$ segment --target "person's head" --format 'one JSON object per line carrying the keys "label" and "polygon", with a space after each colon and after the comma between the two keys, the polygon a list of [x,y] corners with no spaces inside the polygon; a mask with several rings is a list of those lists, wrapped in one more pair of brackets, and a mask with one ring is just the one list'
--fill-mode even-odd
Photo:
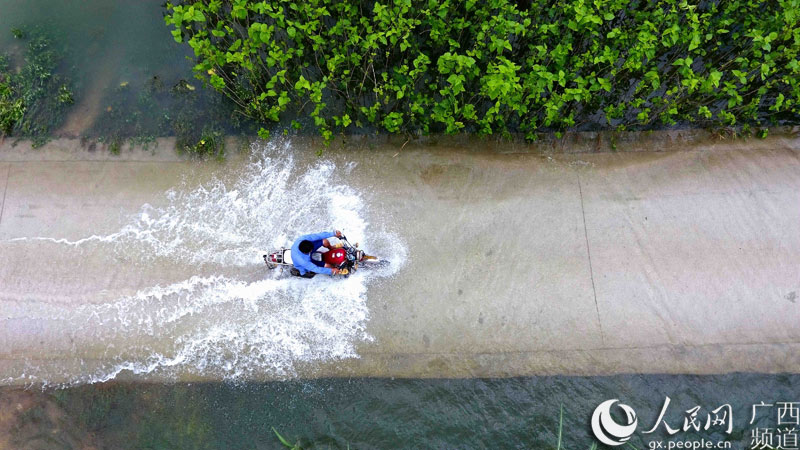
{"label": "person's head", "polygon": [[313,244],[312,242],[307,240],[303,240],[299,245],[299,249],[302,253],[306,254],[310,254],[313,250]]}

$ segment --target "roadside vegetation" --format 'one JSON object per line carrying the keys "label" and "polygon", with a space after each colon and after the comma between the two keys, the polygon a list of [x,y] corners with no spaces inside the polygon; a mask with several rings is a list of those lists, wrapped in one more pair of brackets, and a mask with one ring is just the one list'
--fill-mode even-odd
{"label": "roadside vegetation", "polygon": [[278,122],[294,128],[310,127],[329,140],[337,133],[381,132],[413,134],[474,132],[485,135],[519,133],[533,141],[541,131],[653,129],[679,125],[752,131],[762,127],[800,122],[800,92],[800,0],[738,0],[691,2],[684,0],[518,0],[452,1],[227,0],[191,1],[173,0],[167,3],[165,19],[176,41],[188,44],[195,51],[195,75],[232,100],[240,113],[263,125],[260,135],[267,138],[269,123]]}
{"label": "roadside vegetation", "polygon": [[28,33],[20,29],[12,29],[15,40],[21,41],[17,53],[0,53],[0,138],[11,135],[33,139],[34,146],[39,146],[48,141],[51,132],[62,123],[68,106],[74,103],[72,82],[69,77],[56,73],[62,62],[63,50],[56,47],[53,41],[46,35],[39,31]]}

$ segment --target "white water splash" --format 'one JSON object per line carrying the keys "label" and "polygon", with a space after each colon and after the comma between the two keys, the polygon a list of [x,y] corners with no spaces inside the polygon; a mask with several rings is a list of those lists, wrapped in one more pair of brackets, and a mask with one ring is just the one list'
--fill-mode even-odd
{"label": "white water splash", "polygon": [[[143,206],[139,214],[117,232],[73,241],[46,237],[28,238],[64,246],[105,248],[134,258],[141,264],[176,264],[201,268],[201,275],[140,290],[133,295],[103,304],[85,303],[77,309],[63,308],[64,325],[76,328],[69,331],[79,342],[106,343],[99,363],[86,371],[67,373],[67,384],[107,381],[121,374],[172,376],[186,374],[221,379],[295,376],[296,365],[358,357],[354,345],[372,339],[365,330],[369,314],[366,304],[367,284],[398,271],[406,251],[392,234],[367,228],[365,206],[360,194],[339,181],[336,165],[320,159],[309,167],[297,167],[288,142],[253,144],[253,156],[245,168],[226,179],[223,175],[197,188],[177,188],[166,192],[166,207]],[[376,271],[360,271],[346,279],[315,278],[311,280],[289,277],[276,270],[254,278],[252,267],[264,267],[259,257],[266,250],[289,244],[299,234],[335,228],[344,229],[352,240],[360,240],[366,249],[381,249],[392,263]],[[47,382],[52,368],[28,367],[24,373],[5,381]],[[76,347],[72,356],[77,360],[95,352]],[[241,277],[231,275],[237,267],[242,269]]]}

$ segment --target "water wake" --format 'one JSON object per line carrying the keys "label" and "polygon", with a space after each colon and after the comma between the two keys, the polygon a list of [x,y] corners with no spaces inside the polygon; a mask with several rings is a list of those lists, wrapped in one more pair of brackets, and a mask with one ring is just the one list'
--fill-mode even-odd
{"label": "water wake", "polygon": [[[365,302],[368,284],[397,272],[405,254],[404,246],[389,232],[368,229],[364,202],[360,194],[342,182],[334,162],[321,160],[303,168],[294,162],[289,142],[277,142],[253,145],[250,161],[242,168],[193,188],[185,186],[167,191],[165,206],[144,205],[136,216],[115,233],[72,241],[46,237],[26,238],[62,246],[90,247],[132,258],[137,264],[174,265],[197,268],[197,276],[139,290],[135,294],[100,304],[83,303],[78,309],[49,310],[48,315],[62,314],[61,326],[74,327],[70,332],[79,342],[74,348],[73,359],[94,358],[101,362],[88,370],[68,373],[68,384],[107,381],[123,373],[167,376],[186,374],[222,379],[295,376],[298,362],[303,364],[357,357],[355,344],[372,339],[365,330],[369,312]],[[361,241],[364,248],[390,257],[391,264],[376,271],[360,271],[347,279],[332,280],[325,276],[307,280],[267,271],[259,258],[264,251],[286,245],[299,234],[335,228],[344,229],[352,241]],[[28,367],[15,381],[48,383],[52,368]]]}

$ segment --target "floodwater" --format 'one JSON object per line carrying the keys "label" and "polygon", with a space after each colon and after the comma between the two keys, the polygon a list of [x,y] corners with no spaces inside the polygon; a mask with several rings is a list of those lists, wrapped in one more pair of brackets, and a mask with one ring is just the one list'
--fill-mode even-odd
{"label": "floodwater", "polygon": [[[54,136],[99,139],[107,143],[119,139],[131,139],[138,142],[149,142],[156,137],[178,133],[199,140],[199,133],[206,128],[231,132],[242,132],[241,118],[231,122],[231,109],[224,98],[204,89],[192,73],[191,48],[175,43],[163,19],[164,10],[160,1],[83,1],[74,3],[43,0],[30,1],[2,1],[0,19],[0,49],[10,57],[12,68],[24,65],[27,46],[33,37],[47,37],[50,41],[49,49],[55,53],[59,62],[56,73],[64,84],[74,92],[74,103],[59,123],[54,123],[49,132]],[[22,31],[23,38],[16,38],[11,30]]]}
{"label": "floodwater", "polygon": [[[56,231],[13,222],[34,218],[35,214],[8,214],[9,232],[2,244],[4,254],[16,263],[3,290],[6,327],[15,332],[6,337],[12,356],[26,360],[17,375],[3,379],[7,383],[91,383],[113,379],[119,374],[190,374],[197,378],[234,379],[265,375],[274,377],[295,376],[294,365],[355,357],[355,343],[371,339],[365,330],[367,317],[367,288],[395,274],[403,265],[404,243],[390,231],[368,226],[363,195],[344,183],[348,171],[338,171],[330,160],[298,165],[287,144],[232,163],[227,166],[173,163],[174,172],[150,172],[162,164],[143,165],[132,174],[110,173],[100,176],[117,182],[134,179],[149,191],[162,183],[175,186],[147,198],[133,214],[111,218],[109,225],[90,219],[94,234],[71,233],[64,214]],[[347,231],[348,238],[374,253],[386,255],[387,264],[375,270],[362,271],[333,284],[326,276],[308,280],[286,276],[281,270],[268,271],[260,257],[267,251],[289,245],[298,231],[311,232],[335,228]],[[66,351],[76,356],[62,365],[25,358],[31,352],[46,360]],[[65,185],[85,185],[87,180],[69,180]],[[38,253],[49,255],[46,259],[24,257]],[[60,281],[45,287],[47,278]],[[90,206],[78,215],[86,217]]]}
{"label": "floodwater", "polygon": [[[733,374],[717,376],[681,376],[633,375],[606,377],[555,377],[423,380],[405,379],[327,379],[258,383],[136,384],[116,383],[91,385],[42,393],[37,390],[3,390],[0,399],[0,447],[9,448],[220,448],[277,449],[282,447],[272,428],[293,444],[299,442],[302,448],[367,449],[406,448],[556,449],[559,439],[559,417],[562,406],[561,449],[589,449],[594,441],[589,423],[595,405],[614,397],[635,409],[640,426],[629,442],[635,448],[667,448],[668,442],[696,445],[704,438],[707,445],[731,445],[723,448],[750,449],[754,429],[768,429],[777,437],[779,402],[796,402],[798,376],[776,375]],[[728,403],[731,407],[732,430],[729,435],[724,424],[703,429],[710,412]],[[696,418],[701,430],[681,431],[687,411],[699,406]],[[676,434],[667,433],[662,422],[653,433],[644,433],[656,425],[667,396],[671,399],[663,420]],[[762,402],[773,406],[757,407],[753,418],[753,406]],[[785,423],[795,420],[784,416]]]}
{"label": "floodwater", "polygon": [[[123,164],[74,162],[0,163],[0,179],[7,184],[0,223],[0,328],[1,343],[0,448],[280,448],[271,427],[307,448],[557,448],[560,409],[563,405],[562,439],[566,448],[589,448],[593,441],[589,423],[594,407],[615,397],[637,410],[640,426],[630,443],[645,449],[653,439],[727,441],[749,449],[753,429],[778,427],[776,408],[750,421],[754,403],[797,402],[797,375],[742,373],[751,359],[763,373],[797,369],[797,328],[778,324],[796,319],[797,283],[795,209],[783,210],[798,185],[797,150],[643,157],[625,163],[612,156],[554,161],[542,156],[486,154],[479,140],[460,150],[395,148],[366,156],[333,150],[321,157],[287,139],[254,144],[224,164],[140,161]],[[107,99],[122,85],[143,86],[157,76],[169,85],[192,77],[186,49],[174,43],[163,21],[160,2],[0,2],[0,48],[20,51],[7,29],[35,24],[48,27],[67,42],[76,79],[76,103],[59,134],[81,137],[112,107]],[[362,247],[391,261],[389,265],[333,283],[326,279],[298,280],[265,269],[258,259],[264,251],[288,244],[298,233],[338,227]],[[756,299],[770,306],[767,326],[758,324],[747,307],[706,308],[693,294],[677,300],[668,292],[640,292],[627,298],[613,296],[615,290],[642,285],[634,268],[643,265],[648,283],[665,282],[731,305]],[[665,419],[675,429],[683,427],[686,411],[700,405],[698,420],[703,425],[709,411],[730,403],[734,431],[687,429],[675,435],[641,433],[655,424],[666,397],[672,398]],[[639,239],[661,218],[655,250],[646,248],[603,274],[603,261],[614,263],[613,243],[627,225]],[[500,377],[520,373],[605,373],[613,366],[636,372],[648,375]],[[612,352],[632,346],[626,339],[652,340],[648,357]],[[688,252],[694,243],[700,257],[660,260],[663,247]],[[702,247],[712,233],[744,239]],[[599,242],[591,269],[587,250],[591,239]],[[760,282],[758,293],[738,288],[750,279]],[[686,372],[731,371],[728,375],[680,375]],[[681,242],[673,232],[682,226],[693,231]],[[612,226],[591,228],[609,216],[619,219]],[[586,347],[620,358],[605,362]],[[713,267],[701,258],[705,254],[722,255]],[[724,216],[714,205],[731,208],[742,215]],[[738,333],[747,339],[724,348]],[[758,252],[775,247],[776,258]],[[515,367],[516,354],[529,359]],[[648,204],[647,193],[660,194]]]}

